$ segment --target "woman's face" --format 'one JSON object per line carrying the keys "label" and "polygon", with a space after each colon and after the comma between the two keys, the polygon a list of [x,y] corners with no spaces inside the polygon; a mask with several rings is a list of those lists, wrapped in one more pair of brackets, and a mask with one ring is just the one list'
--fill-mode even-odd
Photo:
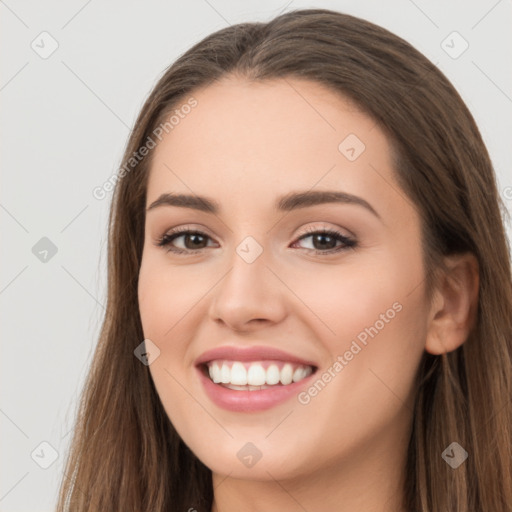
{"label": "woman's face", "polygon": [[[148,183],[144,249],[139,281],[140,313],[148,351],[153,354],[149,368],[161,401],[175,429],[197,457],[215,473],[237,478],[262,480],[296,478],[331,468],[374,467],[377,460],[386,465],[403,464],[412,416],[414,381],[425,346],[428,309],[426,303],[419,216],[394,178],[388,141],[377,125],[344,99],[314,82],[291,79],[253,83],[232,77],[193,93],[197,106],[184,109],[155,149]],[[189,198],[156,202],[165,194]],[[214,383],[205,373],[210,369],[197,361],[211,362]],[[226,353],[206,354],[222,347]],[[166,234],[167,246],[157,245]],[[243,384],[248,377],[253,390]]]}

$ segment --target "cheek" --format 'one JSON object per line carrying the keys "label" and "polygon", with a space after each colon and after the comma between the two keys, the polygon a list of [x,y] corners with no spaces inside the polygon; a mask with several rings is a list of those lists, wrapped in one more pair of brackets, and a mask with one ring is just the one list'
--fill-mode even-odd
{"label": "cheek", "polygon": [[209,279],[200,279],[191,269],[179,268],[169,268],[159,255],[151,255],[143,258],[139,275],[138,292],[139,307],[144,335],[148,338],[162,341],[170,339],[179,329],[181,322],[194,312],[200,305],[201,299],[207,291]]}
{"label": "cheek", "polygon": [[191,334],[191,325],[195,320],[194,316],[200,307],[200,299],[205,293],[201,280],[185,277],[186,272],[172,271],[153,255],[144,255],[139,275],[138,290],[139,307],[144,336],[156,344],[160,351],[159,356],[150,364],[149,369],[159,397],[169,419],[181,434],[200,411],[197,410],[197,403],[188,390],[185,360],[187,360],[187,344]]}
{"label": "cheek", "polygon": [[[408,268],[404,268],[390,257],[382,257],[367,262],[354,259],[337,267],[317,268],[314,273],[309,269],[293,276],[291,269],[289,275],[284,274],[284,281],[292,283],[294,295],[300,300],[293,310],[294,316],[300,312],[303,322],[315,328],[315,333],[334,353],[344,348],[346,341],[358,336],[363,342],[368,329],[375,326],[379,332],[386,330],[400,318],[422,311],[422,286],[417,286],[422,283],[421,264],[409,264]],[[407,309],[408,314],[402,313]]]}
{"label": "cheek", "polygon": [[[331,280],[330,293],[313,293],[306,284],[297,292],[303,294],[304,300],[322,321],[315,320],[315,336],[329,352],[330,359],[310,387],[299,397],[300,407],[299,411],[309,418],[316,418],[316,422],[308,425],[310,436],[319,440],[318,451],[324,438],[333,440],[328,449],[332,451],[343,450],[352,442],[376,439],[388,426],[402,421],[413,408],[414,383],[419,363],[424,352],[425,334],[425,313],[421,286],[411,293],[412,276],[393,272],[389,268],[386,274],[368,271],[362,278],[350,273],[336,281]],[[326,284],[316,278],[315,287]],[[285,431],[280,442],[286,443]]]}
{"label": "cheek", "polygon": [[[329,353],[330,361],[326,361],[327,368],[341,358],[336,375],[345,375],[337,379],[331,390],[350,385],[350,395],[370,407],[378,394],[389,395],[392,388],[405,397],[409,394],[419,361],[424,351],[427,313],[425,307],[422,260],[419,252],[409,255],[407,266],[400,255],[389,253],[367,263],[361,259],[355,259],[335,269],[331,267],[315,272],[314,278],[305,272],[301,278],[295,281],[294,292],[307,307],[296,308],[294,312],[302,311],[302,324],[313,329],[312,339],[316,338]],[[347,396],[347,389],[340,390],[340,396]]]}

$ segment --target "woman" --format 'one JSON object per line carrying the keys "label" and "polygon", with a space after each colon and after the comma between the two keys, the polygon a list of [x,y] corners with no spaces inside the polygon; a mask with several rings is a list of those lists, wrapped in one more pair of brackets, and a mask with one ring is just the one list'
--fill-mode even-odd
{"label": "woman", "polygon": [[118,177],[110,216],[108,307],[100,339],[84,393],[57,510],[134,511],[332,510],[462,512],[511,510],[512,498],[512,341],[512,292],[510,259],[493,168],[475,122],[455,89],[434,65],[402,39],[369,22],[327,9],[291,11],[267,23],[239,24],[210,35],[179,58],[158,81],[136,121]]}

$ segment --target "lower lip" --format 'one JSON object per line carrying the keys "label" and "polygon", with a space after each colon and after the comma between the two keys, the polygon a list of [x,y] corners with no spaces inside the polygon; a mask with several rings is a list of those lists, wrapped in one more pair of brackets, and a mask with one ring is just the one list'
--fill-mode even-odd
{"label": "lower lip", "polygon": [[299,392],[312,378],[315,372],[300,381],[284,386],[277,386],[263,390],[245,391],[239,391],[230,389],[214,383],[210,378],[206,377],[201,369],[196,367],[205,390],[210,399],[218,406],[231,411],[240,412],[252,412],[266,410],[284,402]]}

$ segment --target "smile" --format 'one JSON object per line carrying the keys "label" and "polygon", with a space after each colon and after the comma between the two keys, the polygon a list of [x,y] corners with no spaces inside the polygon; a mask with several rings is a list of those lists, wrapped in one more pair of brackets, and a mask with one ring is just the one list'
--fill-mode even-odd
{"label": "smile", "polygon": [[316,367],[281,361],[266,360],[250,362],[246,361],[216,360],[196,366],[202,386],[210,400],[219,407],[234,412],[250,413],[266,410],[288,401],[302,391],[310,383],[312,376],[318,371]]}
{"label": "smile", "polygon": [[247,362],[220,360],[207,362],[208,373],[211,380],[216,384],[220,384],[229,389],[245,391],[246,390],[255,391],[269,388],[275,386],[285,386],[295,382],[299,382],[311,374],[314,370],[312,366],[280,361],[261,361]]}

